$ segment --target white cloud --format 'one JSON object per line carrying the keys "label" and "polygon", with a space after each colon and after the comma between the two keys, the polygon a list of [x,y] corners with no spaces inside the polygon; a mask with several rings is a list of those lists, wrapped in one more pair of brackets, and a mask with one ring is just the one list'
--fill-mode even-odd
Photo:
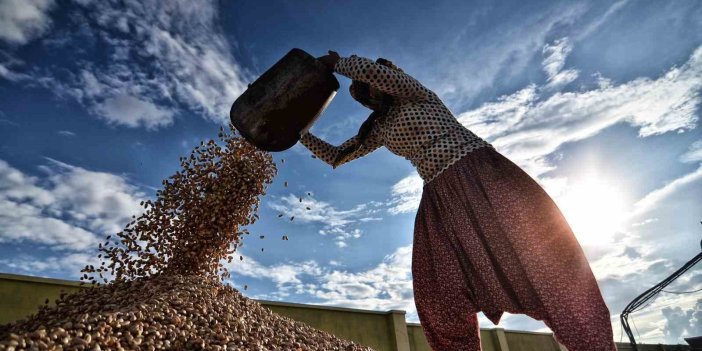
{"label": "white cloud", "polygon": [[[700,331],[699,322],[701,317],[699,297],[693,294],[683,295],[674,295],[662,293],[656,297],[654,301],[643,310],[636,312],[629,316],[630,322],[633,319],[637,327],[635,333],[637,342],[645,343],[687,344],[683,338],[693,336],[698,336]],[[614,330],[620,329],[618,325]]]}
{"label": "white cloud", "polygon": [[0,39],[12,44],[23,44],[41,35],[50,27],[51,23],[48,13],[54,5],[54,0],[2,0],[0,3]]}
{"label": "white cloud", "polygon": [[6,259],[0,259],[0,266],[4,266],[4,271],[10,271],[23,274],[30,274],[35,275],[38,273],[50,276],[57,275],[64,278],[67,273],[78,278],[80,270],[89,264],[95,264],[99,262],[97,258],[93,255],[92,256],[84,253],[70,253],[65,255],[57,256],[41,257],[22,255],[14,257],[10,260]]}
{"label": "white cloud", "polygon": [[[589,13],[601,10],[584,2],[572,2],[558,3],[552,7],[535,12],[536,15],[525,14],[519,21],[506,21],[495,23],[491,29],[478,32],[462,31],[453,44],[456,50],[438,58],[432,58],[439,68],[437,73],[424,79],[447,102],[458,105],[468,102],[486,89],[492,88],[500,79],[507,79],[522,72],[528,67],[535,54],[538,54],[553,36],[567,34],[574,43],[585,39],[600,29],[627,5],[630,0],[614,1],[600,16],[588,17]],[[561,83],[575,79],[578,71],[566,70],[557,80]],[[461,41],[466,37],[471,37],[469,41]],[[440,49],[446,52],[446,47]]]}
{"label": "white cloud", "polygon": [[321,299],[326,304],[356,308],[374,309],[378,310],[401,309],[411,313],[415,310],[414,306],[411,273],[411,258],[412,250],[411,246],[399,247],[395,252],[384,257],[381,263],[369,270],[358,272],[350,272],[334,270],[326,273],[321,279],[321,283],[314,296]]}
{"label": "white cloud", "polygon": [[29,80],[31,77],[30,75],[23,73],[17,72],[16,69],[18,67],[24,66],[24,61],[18,59],[11,54],[0,49],[0,78],[3,78],[12,82],[20,82]]}
{"label": "white cloud", "polygon": [[702,161],[702,140],[698,140],[690,145],[688,151],[684,154],[680,156],[680,162],[690,163],[695,162]]}
{"label": "white cloud", "polygon": [[653,223],[657,222],[660,220],[657,218],[647,218],[642,221],[633,223],[631,225],[634,227],[638,227],[647,225]]}
{"label": "white cloud", "polygon": [[568,55],[572,51],[572,47],[569,42],[567,37],[556,40],[551,44],[544,45],[542,52],[545,57],[542,62],[543,70],[547,73],[549,80],[560,72],[565,64],[565,61]]}
{"label": "white cloud", "polygon": [[666,321],[662,331],[665,337],[666,342],[671,343],[679,343],[682,337],[690,337],[702,335],[702,299],[699,299],[693,308],[684,311],[681,307],[677,306],[673,307],[665,307],[661,311]]}
{"label": "white cloud", "polygon": [[14,241],[27,242],[27,241],[60,249],[82,250],[97,245],[98,240],[94,234],[84,229],[66,222],[60,219],[44,215],[40,208],[14,201],[10,201],[0,196],[0,242],[9,242]]}
{"label": "white cloud", "polygon": [[355,272],[344,271],[328,267],[321,267],[314,261],[295,263],[276,264],[271,266],[264,266],[249,257],[245,257],[243,261],[236,260],[228,265],[231,272],[244,277],[263,279],[267,279],[275,283],[278,290],[269,296],[283,299],[293,293],[300,295],[306,295],[319,301],[314,303],[355,308],[380,310],[401,309],[413,313],[414,309],[411,273],[411,246],[399,247],[395,252],[384,257],[378,265],[365,271]]}
{"label": "white cloud", "polygon": [[415,172],[409,176],[404,178],[394,185],[391,190],[392,198],[390,205],[389,212],[393,214],[412,212],[418,208],[422,194],[423,181],[419,175]]}
{"label": "white cloud", "polygon": [[579,28],[579,30],[574,33],[575,40],[581,40],[589,36],[595,32],[608,20],[623,8],[630,0],[620,0],[613,3],[607,10],[603,15],[598,17],[583,28]]}
{"label": "white cloud", "polygon": [[9,242],[13,241],[30,242],[59,249],[83,250],[97,245],[98,239],[96,234],[101,235],[118,231],[129,221],[132,215],[138,215],[142,210],[138,203],[145,195],[120,176],[102,172],[96,172],[50,160],[49,165],[40,167],[47,175],[42,178],[29,176],[14,168],[4,161],[0,160],[0,242]]}
{"label": "white cloud", "polygon": [[579,92],[557,93],[541,101],[535,87],[528,87],[510,96],[504,97],[497,102],[485,104],[477,109],[460,114],[458,118],[463,124],[491,142],[499,150],[517,162],[533,175],[537,176],[552,168],[542,159],[565,143],[585,139],[616,123],[625,122],[639,129],[639,135],[643,137],[695,128],[697,122],[696,107],[700,102],[699,90],[702,86],[702,48],[697,48],[686,63],[679,67],[674,67],[657,79],[639,78],[623,84]]}
{"label": "white cloud", "polygon": [[290,289],[303,287],[302,275],[314,276],[318,276],[322,274],[322,269],[315,261],[309,261],[297,263],[280,263],[270,266],[264,266],[254,259],[247,256],[242,256],[244,260],[235,260],[227,265],[230,272],[245,277],[260,279],[267,279],[276,284],[279,296],[287,296]]}
{"label": "white cloud", "polygon": [[[217,123],[227,122],[230,106],[254,79],[254,75],[242,68],[235,60],[231,52],[231,38],[225,37],[218,18],[219,3],[213,0],[195,3],[185,0],[163,2],[155,0],[137,1],[75,1],[75,5],[86,9],[72,12],[71,21],[79,30],[75,35],[89,42],[97,42],[107,49],[101,53],[106,59],[99,62],[85,61],[78,54],[74,65],[33,67],[26,73],[19,73],[18,67],[27,66],[11,56],[0,61],[0,76],[12,81],[43,85],[61,97],[70,97],[80,102],[93,114],[114,125],[155,129],[171,125],[176,111],[183,106]],[[72,41],[51,39],[55,46],[70,45]]]}
{"label": "white cloud", "polygon": [[[230,43],[219,26],[218,5],[217,1],[204,1],[196,3],[184,0],[165,2],[150,0],[121,2],[113,1],[92,2],[85,5],[90,13],[88,22],[92,30],[109,43],[111,48],[109,60],[105,66],[91,66],[79,74],[77,82],[69,88],[83,90],[89,105],[125,96],[131,97],[130,104],[140,101],[138,111],[145,117],[145,109],[153,114],[156,122],[150,122],[153,127],[168,125],[171,120],[171,108],[164,108],[176,102],[217,122],[228,121],[228,111],[234,100],[244,91],[253,77],[236,63],[230,51]],[[138,113],[123,117],[122,123],[131,127],[137,124],[134,119],[140,119]],[[98,109],[102,116],[114,120],[120,119],[117,113],[107,114]],[[116,35],[115,32],[129,33],[126,40],[123,35]],[[136,59],[143,63],[137,66],[131,63]],[[141,123],[147,127],[149,123]]]}
{"label": "white cloud", "polygon": [[617,250],[619,251],[610,253],[590,264],[593,273],[598,280],[609,279],[618,279],[635,274],[640,274],[646,272],[652,266],[659,263],[663,263],[667,262],[666,260],[640,256],[636,257],[630,257],[625,250]]}
{"label": "white cloud", "polygon": [[511,76],[522,72],[529,64],[535,53],[539,52],[552,34],[556,29],[566,27],[575,23],[587,12],[587,6],[581,3],[569,3],[557,5],[539,12],[533,16],[521,18],[519,22],[506,22],[496,25],[494,29],[476,36],[468,43],[463,43],[455,47],[460,47],[460,53],[453,55],[440,55],[438,65],[442,71],[437,73],[434,78],[435,91],[447,101],[453,101],[459,104],[469,100],[485,89],[491,87],[497,79]]}
{"label": "white cloud", "polygon": [[366,205],[360,204],[349,210],[339,210],[327,202],[317,200],[308,196],[303,196],[301,199],[293,194],[275,199],[279,201],[273,201],[268,205],[273,209],[281,212],[288,216],[295,216],[295,220],[303,223],[316,222],[324,224],[330,227],[340,227],[354,222],[354,219],[365,213]]}
{"label": "white cloud", "polygon": [[129,184],[125,178],[110,173],[90,171],[82,168],[51,160],[52,166],[44,169],[49,173],[48,181],[51,185],[50,190],[57,201],[49,207],[55,212],[59,212],[86,227],[94,231],[102,233],[111,233],[120,231],[133,215],[139,215],[144,210],[138,203],[147,196],[133,185]]}
{"label": "white cloud", "polygon": [[595,81],[599,88],[602,89],[608,88],[612,86],[614,82],[610,79],[603,76],[600,72],[597,72],[592,75],[595,79]]}
{"label": "white cloud", "polygon": [[10,67],[14,64],[11,62],[0,62],[0,77],[4,78],[10,81],[17,81],[24,80],[27,76],[23,74],[15,72]]}
{"label": "white cloud", "polygon": [[42,211],[56,201],[51,192],[37,185],[38,179],[25,175],[0,159],[0,242],[17,241],[32,241],[61,248],[83,249],[91,245],[96,244],[95,237],[92,233],[53,217],[44,215]]}
{"label": "white cloud", "polygon": [[361,237],[362,233],[361,229],[351,227],[359,222],[375,221],[381,219],[369,216],[379,211],[377,208],[383,204],[375,202],[364,204],[360,204],[348,210],[339,210],[331,204],[323,201],[317,200],[309,196],[305,196],[300,198],[292,194],[287,196],[281,197],[269,202],[269,207],[280,212],[288,217],[294,217],[294,222],[299,223],[313,223],[322,225],[322,229],[318,230],[320,234],[333,236],[336,241],[336,245],[341,248],[348,246],[347,239],[356,238]]}
{"label": "white cloud", "polygon": [[77,135],[74,132],[66,130],[59,130],[61,131],[57,131],[57,135],[58,134],[62,136],[69,137],[74,137]]}
{"label": "white cloud", "polygon": [[572,50],[572,46],[567,37],[555,41],[551,44],[544,45],[542,52],[545,57],[542,62],[542,66],[547,75],[547,82],[544,88],[550,90],[554,90],[562,87],[575,80],[578,76],[578,71],[573,69],[563,70],[565,63],[567,57]]}
{"label": "white cloud", "polygon": [[175,111],[167,108],[156,105],[148,101],[143,101],[130,95],[121,95],[108,98],[98,104],[95,108],[99,115],[105,119],[109,123],[134,127],[144,126],[148,129],[155,129],[172,124]]}
{"label": "white cloud", "polygon": [[499,97],[496,102],[488,102],[476,109],[462,113],[457,117],[463,124],[472,128],[477,133],[484,138],[490,138],[494,136],[504,135],[520,123],[520,121],[525,120],[539,97],[537,91],[537,85],[530,85],[512,94]]}
{"label": "white cloud", "polygon": [[702,180],[702,164],[698,169],[681,177],[677,178],[664,186],[649,193],[644,197],[635,203],[629,216],[633,218],[646,213],[654,209],[655,205],[681,188],[694,182]]}

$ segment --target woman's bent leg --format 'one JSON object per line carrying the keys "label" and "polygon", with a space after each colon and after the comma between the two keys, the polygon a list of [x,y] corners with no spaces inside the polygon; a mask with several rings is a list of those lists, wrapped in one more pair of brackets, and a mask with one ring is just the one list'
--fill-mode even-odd
{"label": "woman's bent leg", "polygon": [[563,296],[559,305],[546,308],[548,312],[544,319],[545,324],[553,331],[556,339],[570,351],[615,351],[616,347],[614,342],[609,311],[602,299],[598,299],[593,292],[586,300],[571,296]]}
{"label": "woman's bent leg", "polygon": [[416,278],[414,278],[415,303],[421,324],[425,335],[429,344],[434,351],[453,351],[457,350],[476,351],[481,351],[479,327],[477,314],[461,307],[462,303],[454,303],[448,299],[443,299],[440,292],[434,291],[427,286],[419,287],[422,283],[417,284]]}
{"label": "woman's bent leg", "polygon": [[[471,299],[472,293],[467,286],[458,260],[451,251],[447,237],[438,231],[443,231],[442,224],[427,218],[431,214],[419,214],[415,226],[415,231],[412,262],[413,286],[415,303],[420,321],[429,344],[434,351],[481,351],[479,328],[475,306]],[[435,225],[427,225],[427,221],[431,221]]]}

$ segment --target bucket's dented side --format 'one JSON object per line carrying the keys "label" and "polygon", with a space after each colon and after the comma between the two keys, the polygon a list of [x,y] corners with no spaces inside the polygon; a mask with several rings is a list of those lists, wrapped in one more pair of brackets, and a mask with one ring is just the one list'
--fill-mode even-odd
{"label": "bucket's dented side", "polygon": [[339,88],[339,83],[330,70],[315,58],[302,50],[293,49],[255,81],[234,103],[230,112],[231,122],[244,138],[261,149],[267,151],[283,151],[293,146],[299,139],[299,133],[313,124],[330,102]]}

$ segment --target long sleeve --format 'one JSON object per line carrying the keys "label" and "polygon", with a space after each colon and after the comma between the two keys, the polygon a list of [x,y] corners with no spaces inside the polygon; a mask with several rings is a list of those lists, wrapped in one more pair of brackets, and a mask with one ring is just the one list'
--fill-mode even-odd
{"label": "long sleeve", "polygon": [[[317,157],[326,163],[333,166],[333,164],[340,151],[351,145],[352,145],[358,141],[358,136],[355,136],[338,146],[334,146],[308,132],[301,137],[300,142],[307,148]],[[377,130],[373,129],[367,139],[363,146],[353,153],[348,156],[340,165],[364,156],[379,148],[383,144],[377,134]]]}
{"label": "long sleeve", "polygon": [[338,73],[351,79],[366,83],[373,87],[390,95],[411,100],[422,100],[431,97],[431,92],[412,77],[402,72],[394,70],[388,67],[384,66],[369,59],[353,55],[347,58],[340,58],[336,64],[334,70]]}

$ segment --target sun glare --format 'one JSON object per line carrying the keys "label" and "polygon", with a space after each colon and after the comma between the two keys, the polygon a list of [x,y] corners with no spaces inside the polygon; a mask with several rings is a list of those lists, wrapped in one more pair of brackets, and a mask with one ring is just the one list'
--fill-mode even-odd
{"label": "sun glare", "polygon": [[626,214],[622,191],[605,180],[599,177],[589,177],[568,186],[563,194],[556,199],[557,203],[581,244],[586,245],[598,245],[610,243],[615,232],[619,229]]}

